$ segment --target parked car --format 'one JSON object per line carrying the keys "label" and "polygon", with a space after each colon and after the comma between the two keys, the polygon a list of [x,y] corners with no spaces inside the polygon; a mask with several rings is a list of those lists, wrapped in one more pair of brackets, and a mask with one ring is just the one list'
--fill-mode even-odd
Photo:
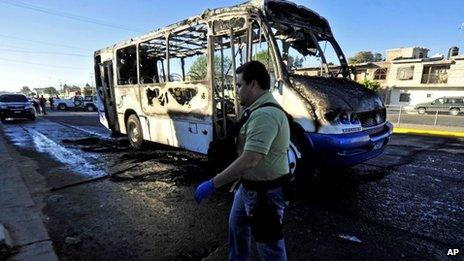
{"label": "parked car", "polygon": [[97,107],[96,105],[97,97],[95,96],[74,96],[74,97],[67,99],[59,99],[55,98],[54,101],[55,105],[58,110],[65,110],[69,109],[82,110],[91,111],[89,112],[95,111]]}
{"label": "parked car", "polygon": [[84,96],[83,102],[83,106],[85,110],[91,112],[96,111],[97,107],[96,105],[97,103],[97,96]]}
{"label": "parked car", "polygon": [[414,108],[419,114],[424,114],[428,112],[445,112],[455,116],[460,114],[460,113],[464,112],[464,97],[443,97],[435,100],[431,102],[423,103],[416,104]]}
{"label": "parked car", "polygon": [[31,120],[35,120],[35,116],[36,112],[31,102],[27,98],[27,97],[21,94],[5,94],[0,96],[0,119],[3,124],[8,118],[26,118]]}

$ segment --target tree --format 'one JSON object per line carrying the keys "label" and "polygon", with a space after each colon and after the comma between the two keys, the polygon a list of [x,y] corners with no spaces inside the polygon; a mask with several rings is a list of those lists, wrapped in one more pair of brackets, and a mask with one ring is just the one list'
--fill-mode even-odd
{"label": "tree", "polygon": [[274,70],[273,66],[272,65],[272,60],[267,50],[263,50],[259,52],[258,52],[253,56],[253,60],[259,61],[260,62],[264,64],[269,72],[273,72]]}
{"label": "tree", "polygon": [[206,78],[207,74],[207,66],[208,60],[206,56],[201,56],[197,58],[190,68],[188,74],[192,81],[193,80],[202,80]]}
{"label": "tree", "polygon": [[[190,68],[188,74],[191,80],[201,80],[207,78],[207,66],[208,60],[206,56],[199,56]],[[264,64],[269,72],[273,72],[272,60],[267,50],[263,50],[258,52],[253,56],[253,60],[257,60]],[[289,58],[291,66],[297,68],[301,68],[303,64],[304,58],[295,58],[291,56]],[[214,61],[215,75],[221,75],[221,61],[219,56],[215,56]],[[225,57],[224,62],[224,69],[226,74],[230,75],[235,72],[231,72],[231,60],[229,57]]]}
{"label": "tree", "polygon": [[[207,70],[208,58],[205,56],[199,56],[195,61],[190,68],[188,74],[191,80],[202,80],[206,78],[207,78]],[[214,65],[215,75],[221,75],[222,70],[221,69],[221,60],[219,56],[215,56],[214,59]],[[224,62],[224,73],[226,73],[230,74],[231,61],[229,57],[225,57]],[[229,70],[229,72],[226,71]]]}
{"label": "tree", "polygon": [[82,89],[84,89],[83,92],[85,96],[95,95],[96,93],[96,88],[88,86],[87,86]]}
{"label": "tree", "polygon": [[[272,60],[267,50],[263,50],[259,52],[258,52],[253,56],[253,60],[256,60],[264,64],[269,72],[273,72],[274,70],[273,66],[272,65]],[[304,59],[303,57],[299,58],[297,57],[289,56],[290,66],[290,67],[297,68],[301,68],[303,65]]]}
{"label": "tree", "polygon": [[360,51],[353,56],[348,59],[350,65],[351,64],[361,63],[368,62],[375,62],[382,61],[382,54],[378,53],[373,54],[371,51]]}
{"label": "tree", "polygon": [[380,87],[380,83],[376,81],[367,79],[365,79],[360,83],[363,85],[367,88],[373,90],[373,91],[377,91]]}
{"label": "tree", "polygon": [[20,91],[20,93],[25,94],[23,95],[29,96],[31,93],[31,91],[29,87],[27,86],[23,86]]}
{"label": "tree", "polygon": [[374,53],[374,62],[378,62],[383,60],[382,55],[381,53]]}
{"label": "tree", "polygon": [[290,55],[290,60],[293,67],[298,68],[302,68],[303,66],[304,59],[302,56],[301,58],[295,57],[295,58],[291,56]]}
{"label": "tree", "polygon": [[58,94],[57,90],[53,87],[49,86],[51,87],[48,87],[44,88],[43,93],[46,94],[50,95],[51,96],[56,95]]}

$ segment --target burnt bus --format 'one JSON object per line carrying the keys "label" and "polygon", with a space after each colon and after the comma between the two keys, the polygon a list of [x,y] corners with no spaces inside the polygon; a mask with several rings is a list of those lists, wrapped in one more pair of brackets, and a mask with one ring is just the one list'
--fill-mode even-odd
{"label": "burnt bus", "polygon": [[[271,75],[271,91],[278,102],[294,119],[300,127],[293,131],[289,151],[289,162],[292,172],[304,170],[303,164],[337,167],[351,166],[375,157],[382,153],[392,133],[392,125],[386,121],[385,106],[377,94],[350,79],[350,71],[345,57],[332,32],[327,20],[308,8],[286,1],[253,1],[230,7],[207,10],[199,15],[97,51],[94,56],[96,81],[98,90],[100,122],[115,133],[127,134],[133,148],[139,148],[144,141],[151,141],[206,154],[214,142],[227,136],[233,125],[240,117],[242,111],[236,98],[234,69],[247,61],[258,60],[266,65]],[[301,68],[311,68],[312,75],[301,75]]]}

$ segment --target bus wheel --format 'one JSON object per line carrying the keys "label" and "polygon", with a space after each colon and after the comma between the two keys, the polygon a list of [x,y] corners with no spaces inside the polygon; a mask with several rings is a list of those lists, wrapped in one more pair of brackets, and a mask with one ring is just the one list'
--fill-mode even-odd
{"label": "bus wheel", "polygon": [[141,124],[138,117],[134,114],[133,114],[128,117],[128,118],[126,123],[127,133],[131,147],[135,149],[139,149],[142,147],[143,141],[143,134]]}

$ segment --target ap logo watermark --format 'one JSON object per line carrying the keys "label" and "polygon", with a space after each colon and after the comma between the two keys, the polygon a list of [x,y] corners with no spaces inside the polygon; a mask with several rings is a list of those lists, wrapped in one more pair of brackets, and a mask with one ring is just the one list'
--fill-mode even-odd
{"label": "ap logo watermark", "polygon": [[447,253],[448,256],[454,256],[458,255],[459,251],[459,249],[449,249]]}

